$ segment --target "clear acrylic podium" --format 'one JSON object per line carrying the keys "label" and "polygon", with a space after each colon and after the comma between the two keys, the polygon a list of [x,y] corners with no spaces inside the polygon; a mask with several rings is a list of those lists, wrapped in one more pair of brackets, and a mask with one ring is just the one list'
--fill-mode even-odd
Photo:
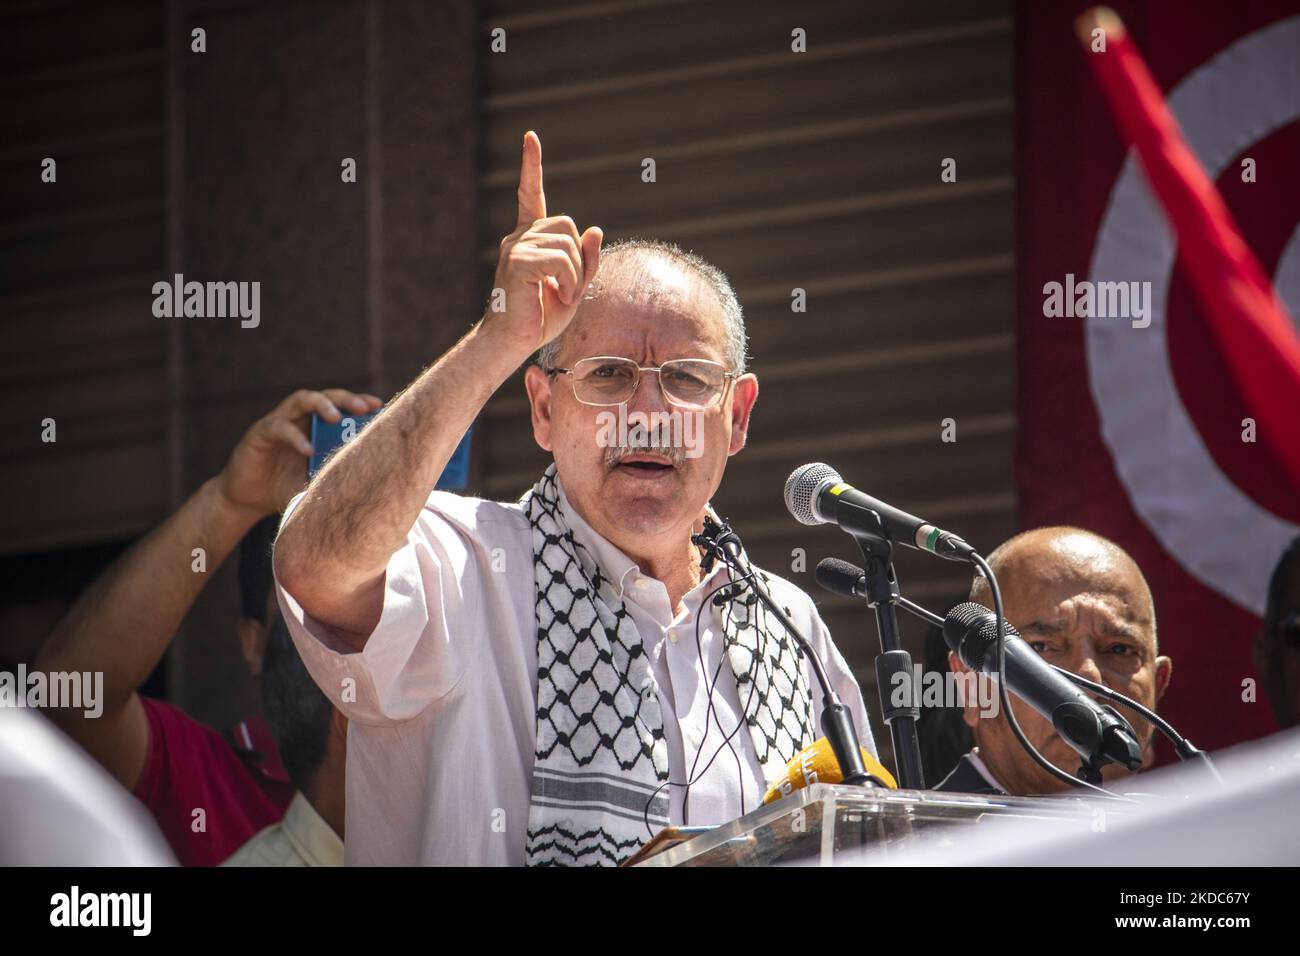
{"label": "clear acrylic podium", "polygon": [[993,827],[1013,820],[1021,827],[1028,820],[1052,833],[1088,829],[1095,819],[1094,804],[1076,797],[1029,797],[987,796],[929,791],[868,789],[839,785],[816,784],[723,825],[709,828],[666,828],[624,865],[663,866],[761,866],[778,864],[823,865],[888,862],[889,856],[924,844],[931,862],[942,865],[945,827]]}

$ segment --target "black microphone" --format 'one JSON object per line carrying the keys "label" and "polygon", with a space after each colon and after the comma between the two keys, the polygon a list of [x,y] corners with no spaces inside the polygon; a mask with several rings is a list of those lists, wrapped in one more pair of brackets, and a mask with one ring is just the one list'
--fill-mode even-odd
{"label": "black microphone", "polygon": [[876,499],[846,483],[831,466],[820,463],[810,463],[797,468],[786,481],[784,496],[787,508],[798,521],[806,525],[835,524],[851,534],[877,537],[882,529],[891,542],[923,550],[951,560],[970,562],[974,549],[959,537]]}
{"label": "black microphone", "polygon": [[[1054,725],[1059,735],[1089,763],[1104,758],[1136,771],[1142,766],[1141,748],[1130,724],[1111,707],[1099,704],[1059,673],[1026,643],[1010,623],[1005,623],[1005,669],[1008,688]],[[997,673],[997,619],[993,612],[979,604],[968,602],[951,609],[943,625],[944,638],[950,649],[972,670],[993,675]]]}
{"label": "black microphone", "polygon": [[[836,558],[826,558],[819,563],[815,571],[815,578],[822,587],[833,593],[848,597],[862,598],[870,603],[871,599],[865,570],[844,560]],[[900,593],[893,597],[895,605],[931,625],[943,626],[944,618],[905,598]]]}
{"label": "black microphone", "polygon": [[815,579],[822,587],[831,592],[842,596],[864,598],[868,596],[866,575],[863,569],[847,561],[836,558],[827,558],[820,561],[815,570]]}

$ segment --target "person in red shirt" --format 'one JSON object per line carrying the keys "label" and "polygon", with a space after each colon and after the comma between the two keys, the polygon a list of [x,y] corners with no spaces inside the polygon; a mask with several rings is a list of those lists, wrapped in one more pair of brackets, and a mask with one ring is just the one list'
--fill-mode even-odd
{"label": "person in red shirt", "polygon": [[276,516],[305,483],[306,461],[313,451],[306,432],[313,411],[329,422],[374,411],[383,403],[377,397],[338,389],[296,392],[249,428],[220,473],[207,481],[165,522],[138,541],[97,579],[59,623],[34,662],[40,672],[103,672],[102,711],[96,718],[80,708],[48,709],[45,713],[148,807],[182,865],[217,865],[260,830],[280,819],[294,792],[264,724],[258,719],[244,721],[225,737],[166,702],[142,697],[137,690],[157,665],[209,577],[241,541],[243,607],[240,625],[240,650],[255,675],[259,670],[268,627],[277,611],[270,589],[270,547]]}
{"label": "person in red shirt", "polygon": [[[188,865],[216,865],[237,848],[247,827],[258,828],[280,820],[295,791],[263,717],[252,714],[221,735],[168,702],[141,696],[150,735],[150,747],[133,789],[134,795],[149,808],[181,863]],[[261,674],[267,632],[278,617],[278,606],[271,596],[270,550],[278,519],[274,514],[257,522],[240,542],[239,579],[241,606],[239,632],[242,655],[254,676]]]}

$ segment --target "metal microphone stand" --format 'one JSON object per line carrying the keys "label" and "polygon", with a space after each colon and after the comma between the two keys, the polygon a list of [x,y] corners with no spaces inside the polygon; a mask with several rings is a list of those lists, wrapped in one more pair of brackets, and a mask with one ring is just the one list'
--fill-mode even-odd
{"label": "metal microphone stand", "polygon": [[[917,729],[920,712],[915,698],[913,664],[909,653],[902,647],[895,609],[904,600],[900,595],[892,560],[892,544],[879,515],[871,509],[840,502],[840,526],[854,537],[863,555],[867,589],[866,599],[874,611],[882,652],[876,659],[877,686],[884,720],[890,729],[900,788],[920,790],[925,787]],[[907,687],[908,691],[903,702],[895,703],[890,690],[895,687]]]}
{"label": "metal microphone stand", "polygon": [[877,780],[866,772],[859,739],[849,709],[840,699],[830,682],[821,661],[805,637],[773,599],[761,580],[745,559],[740,539],[725,521],[715,522],[711,516],[705,516],[703,533],[692,536],[692,541],[707,551],[702,566],[707,574],[716,558],[739,570],[741,579],[720,592],[715,598],[736,598],[747,584],[766,609],[774,615],[794,641],[801,654],[809,660],[823,695],[821,728],[838,762],[844,784],[868,787],[880,786]]}

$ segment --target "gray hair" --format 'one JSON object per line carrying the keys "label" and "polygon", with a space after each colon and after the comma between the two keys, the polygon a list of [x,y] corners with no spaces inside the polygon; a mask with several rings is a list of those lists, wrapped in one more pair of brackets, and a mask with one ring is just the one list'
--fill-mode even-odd
{"label": "gray hair", "polygon": [[[738,374],[745,373],[747,357],[747,339],[742,307],[726,274],[700,256],[673,243],[651,238],[630,238],[612,242],[602,247],[600,268],[585,298],[593,299],[599,296],[601,288],[601,275],[605,273],[611,260],[626,255],[639,253],[661,257],[682,267],[702,279],[716,294],[722,307],[728,366]],[[544,370],[554,369],[563,338],[563,334],[540,348],[536,363]]]}

